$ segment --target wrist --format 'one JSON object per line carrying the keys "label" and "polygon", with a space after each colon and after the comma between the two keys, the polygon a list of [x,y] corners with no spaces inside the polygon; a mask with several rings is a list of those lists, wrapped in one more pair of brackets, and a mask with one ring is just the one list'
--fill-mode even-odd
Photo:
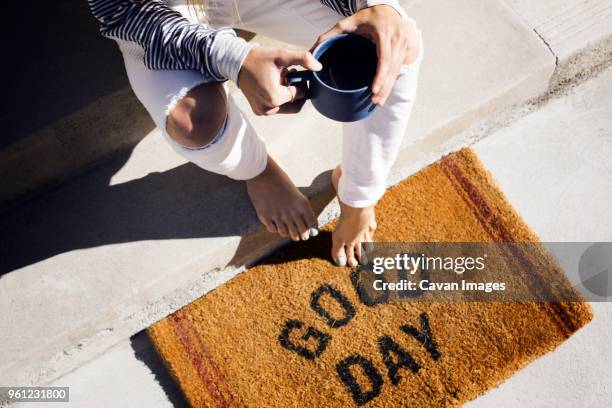
{"label": "wrist", "polygon": [[266,58],[266,52],[268,47],[255,43],[253,47],[251,47],[245,56],[243,60],[238,73],[238,77],[235,83],[241,90],[244,84],[240,81],[247,80],[252,80],[255,75],[258,68],[262,65],[262,61]]}
{"label": "wrist", "polygon": [[247,75],[247,71],[249,71],[250,61],[254,58],[253,55],[255,51],[253,46],[253,48],[249,49],[249,50],[245,56],[240,66],[235,83],[238,88],[241,88],[241,80],[245,78],[248,74]]}
{"label": "wrist", "polygon": [[259,45],[256,43],[250,43],[231,34],[223,34],[216,39],[215,44],[215,55],[216,67],[220,77],[226,78],[238,84],[239,74],[246,58],[252,49]]}
{"label": "wrist", "polygon": [[408,15],[404,9],[399,3],[398,1],[394,0],[357,0],[357,8],[360,10],[373,7],[380,6],[386,6],[391,8],[397,12],[402,18],[407,19]]}

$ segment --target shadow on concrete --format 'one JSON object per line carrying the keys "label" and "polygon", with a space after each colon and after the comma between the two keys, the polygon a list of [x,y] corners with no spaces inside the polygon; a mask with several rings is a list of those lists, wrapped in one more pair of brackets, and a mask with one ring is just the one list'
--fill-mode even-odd
{"label": "shadow on concrete", "polygon": [[11,95],[2,99],[0,114],[3,130],[0,140],[1,149],[50,124],[93,103],[100,98],[122,89],[128,85],[121,55],[114,42],[102,37],[98,30],[99,24],[92,15],[85,0],[56,0],[29,3],[7,2],[3,4],[4,15],[11,16],[0,29],[4,40],[2,72],[4,95]]}
{"label": "shadow on concrete", "polygon": [[[133,241],[238,236],[244,236],[230,265],[237,265],[253,260],[254,251],[262,251],[262,242],[269,246],[275,240],[260,227],[246,193],[245,185],[202,170],[191,164],[182,165],[167,171],[155,173],[117,185],[109,185],[112,177],[127,161],[135,144],[151,130],[152,124],[144,110],[133,98],[127,98],[139,108],[125,114],[127,121],[109,123],[111,133],[121,135],[121,140],[106,140],[106,144],[117,143],[117,151],[110,149],[105,157],[93,158],[90,163],[44,182],[56,186],[78,171],[92,169],[96,162],[113,154],[114,159],[60,186],[55,190],[2,210],[0,221],[0,276],[15,270],[70,251]],[[97,22],[93,17],[86,2],[73,0],[59,0],[27,6],[7,3],[9,22],[0,29],[9,47],[7,51],[11,63],[2,66],[8,98],[4,98],[0,115],[6,132],[0,137],[0,149],[16,142],[36,131],[127,86],[127,80],[120,54],[115,43],[99,35]],[[33,166],[16,167],[5,184],[11,184],[11,178],[28,177],[31,171],[44,174],[44,169],[72,159],[54,151],[48,151],[40,157],[24,157]],[[69,152],[82,151],[85,156],[93,152],[81,146],[91,142],[80,126],[75,131],[69,123],[57,131],[62,135],[61,142]],[[310,186],[301,189],[309,196],[330,184],[327,172],[317,177]],[[319,212],[326,204],[319,199],[313,206]],[[239,35],[248,40],[255,34],[240,30]],[[87,123],[98,130],[99,123]],[[123,126],[133,126],[126,132]],[[99,110],[110,108],[100,105]]]}
{"label": "shadow on concrete", "polygon": [[[57,189],[3,213],[0,223],[3,239],[0,248],[0,277],[4,274],[60,254],[75,250],[135,241],[239,236],[243,238],[230,265],[236,265],[253,260],[253,251],[262,246],[262,242],[274,241],[274,237],[261,227],[247,195],[245,184],[205,171],[190,163],[162,172],[157,172],[117,185],[109,185],[112,176],[125,164],[131,153],[127,151],[97,170],[75,179]],[[330,171],[326,171],[315,178],[310,186],[300,189],[309,197],[316,195],[313,206],[317,215],[333,197],[332,193],[316,194],[329,186]]]}
{"label": "shadow on concrete", "polygon": [[285,247],[282,251],[278,251],[271,255],[260,260],[257,264],[262,265],[273,265],[289,263],[296,260],[305,259],[321,259],[333,265],[332,259],[330,255],[330,251],[332,247],[332,235],[330,231],[325,230],[320,232],[316,238],[312,238],[307,242],[301,243],[294,245],[292,243]]}
{"label": "shadow on concrete", "polygon": [[130,338],[130,343],[136,358],[147,366],[166,395],[173,407],[178,408],[188,408],[189,406],[182,393],[170,375],[163,362],[157,353],[146,332],[147,331],[141,331]]}

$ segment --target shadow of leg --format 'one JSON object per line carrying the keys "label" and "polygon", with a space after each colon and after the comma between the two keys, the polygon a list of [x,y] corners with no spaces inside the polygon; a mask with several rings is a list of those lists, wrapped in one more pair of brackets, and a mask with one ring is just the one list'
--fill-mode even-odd
{"label": "shadow of leg", "polygon": [[[228,265],[233,267],[250,266],[257,263],[263,262],[267,263],[271,261],[267,257],[273,252],[288,244],[287,240],[269,232],[262,226],[256,232],[242,238],[233,258]],[[329,170],[318,175],[308,187],[299,187],[300,191],[305,195],[310,198],[310,202],[315,215],[318,217],[335,197],[335,193],[331,184],[331,171]],[[331,246],[331,234],[329,233],[317,238],[317,243],[328,242]],[[291,253],[297,258],[311,257],[308,252],[292,251]],[[296,244],[302,247],[312,247],[308,243],[303,242]],[[321,258],[326,257],[320,250],[316,256]],[[266,246],[261,244],[266,242]]]}

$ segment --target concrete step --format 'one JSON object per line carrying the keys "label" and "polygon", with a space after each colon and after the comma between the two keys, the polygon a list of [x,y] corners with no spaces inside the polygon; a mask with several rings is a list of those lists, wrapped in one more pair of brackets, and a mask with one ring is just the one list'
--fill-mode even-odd
{"label": "concrete step", "polygon": [[[0,177],[3,181],[0,190],[0,212],[90,170],[123,153],[129,153],[136,144],[155,129],[155,125],[130,88],[123,64],[123,59],[115,43],[99,35],[98,25],[85,2],[76,5],[71,0],[61,0],[36,9],[28,16],[29,22],[50,31],[51,41],[40,42],[40,31],[34,33],[30,30],[16,29],[15,50],[28,49],[27,54],[16,57],[21,63],[17,71],[9,76],[15,79],[9,83],[9,93],[12,97],[8,110],[0,114],[7,131],[0,140]],[[237,30],[238,35],[250,41],[253,33]],[[30,76],[23,72],[23,66],[37,71]]]}
{"label": "concrete step", "polygon": [[7,60],[16,62],[3,66],[4,92],[9,96],[0,113],[3,129],[0,139],[0,210],[16,200],[57,184],[119,151],[129,150],[154,128],[152,122],[129,88],[121,56],[113,42],[102,38],[98,31],[98,23],[91,14],[87,3],[69,0],[42,3],[37,7],[27,10],[9,2],[7,14],[13,16],[6,31],[8,36]]}
{"label": "concrete step", "polygon": [[[54,191],[3,213],[0,223],[4,241],[0,250],[0,311],[0,384],[42,384],[72,369],[231,278],[245,266],[284,243],[261,230],[245,194],[244,185],[203,171],[177,157],[166,145],[158,131],[153,131],[128,153]],[[410,13],[420,22],[426,45],[418,98],[403,149],[391,177],[394,182],[432,162],[453,146],[468,144],[469,140],[453,136],[478,120],[545,93],[555,66],[555,58],[534,31],[502,1],[482,0],[430,0],[411,3]],[[340,159],[340,125],[323,119],[307,104],[300,116],[249,117],[269,145],[271,151],[293,179],[312,199],[323,223],[337,214],[329,186],[329,171]],[[245,99],[239,96],[240,104],[249,112]]]}
{"label": "concrete step", "polygon": [[155,126],[144,108],[128,86],[99,98],[91,103],[24,137],[0,148],[0,177],[3,181],[0,191],[0,213],[38,194],[51,189],[91,169],[118,154],[131,151],[137,143],[154,130]]}
{"label": "concrete step", "polygon": [[[38,9],[32,14],[36,23],[50,32],[50,37],[57,39],[51,44],[45,43],[44,49],[38,50],[41,42],[16,28],[15,49],[27,49],[33,52],[18,57],[26,66],[37,67],[36,76],[17,71],[11,76],[19,79],[10,83],[14,98],[2,118],[9,129],[0,142],[0,176],[4,181],[0,190],[0,211],[50,189],[101,164],[118,154],[129,151],[143,138],[154,129],[154,125],[127,85],[120,55],[112,42],[101,38],[97,32],[97,24],[84,3],[75,8],[69,0],[61,0],[48,8]],[[542,37],[558,60],[557,72],[552,80],[554,86],[612,58],[612,0],[548,0],[535,3],[525,0],[506,0],[523,19]],[[408,2],[414,9],[420,0]],[[56,23],[49,26],[50,14]],[[246,37],[250,39],[251,33],[242,33]]]}

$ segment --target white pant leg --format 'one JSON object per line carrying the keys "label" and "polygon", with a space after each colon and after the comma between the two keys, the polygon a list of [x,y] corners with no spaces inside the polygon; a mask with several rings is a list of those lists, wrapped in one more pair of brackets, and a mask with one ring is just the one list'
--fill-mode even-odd
{"label": "white pant leg", "polygon": [[[413,20],[403,13],[403,17],[416,27],[422,52],[410,66],[403,66],[391,93],[383,107],[378,107],[374,113],[364,120],[343,125],[342,170],[338,194],[341,202],[354,207],[365,207],[375,204],[381,197],[386,189],[388,175],[397,155],[406,131],[416,93],[418,74],[423,54],[423,47],[421,34]],[[282,41],[309,48],[318,36],[328,30],[342,17],[316,0],[250,1],[238,0],[238,7],[243,26],[245,28]]]}
{"label": "white pant leg", "polygon": [[267,164],[267,151],[265,143],[258,135],[243,113],[236,104],[232,95],[228,94],[227,115],[225,122],[216,137],[208,145],[198,148],[191,148],[182,146],[166,135],[167,139],[175,151],[191,162],[208,171],[224,175],[236,180],[248,180],[263,172]]}
{"label": "white pant leg", "polygon": [[373,205],[381,198],[385,191],[387,184],[387,179],[392,166],[396,159],[407,128],[416,94],[417,84],[420,62],[420,58],[408,66],[402,66],[398,77],[392,91],[383,107],[379,107],[367,118],[358,122],[344,123],[343,128],[342,167],[342,175],[339,183],[338,194],[341,201],[349,206],[362,208]]}

